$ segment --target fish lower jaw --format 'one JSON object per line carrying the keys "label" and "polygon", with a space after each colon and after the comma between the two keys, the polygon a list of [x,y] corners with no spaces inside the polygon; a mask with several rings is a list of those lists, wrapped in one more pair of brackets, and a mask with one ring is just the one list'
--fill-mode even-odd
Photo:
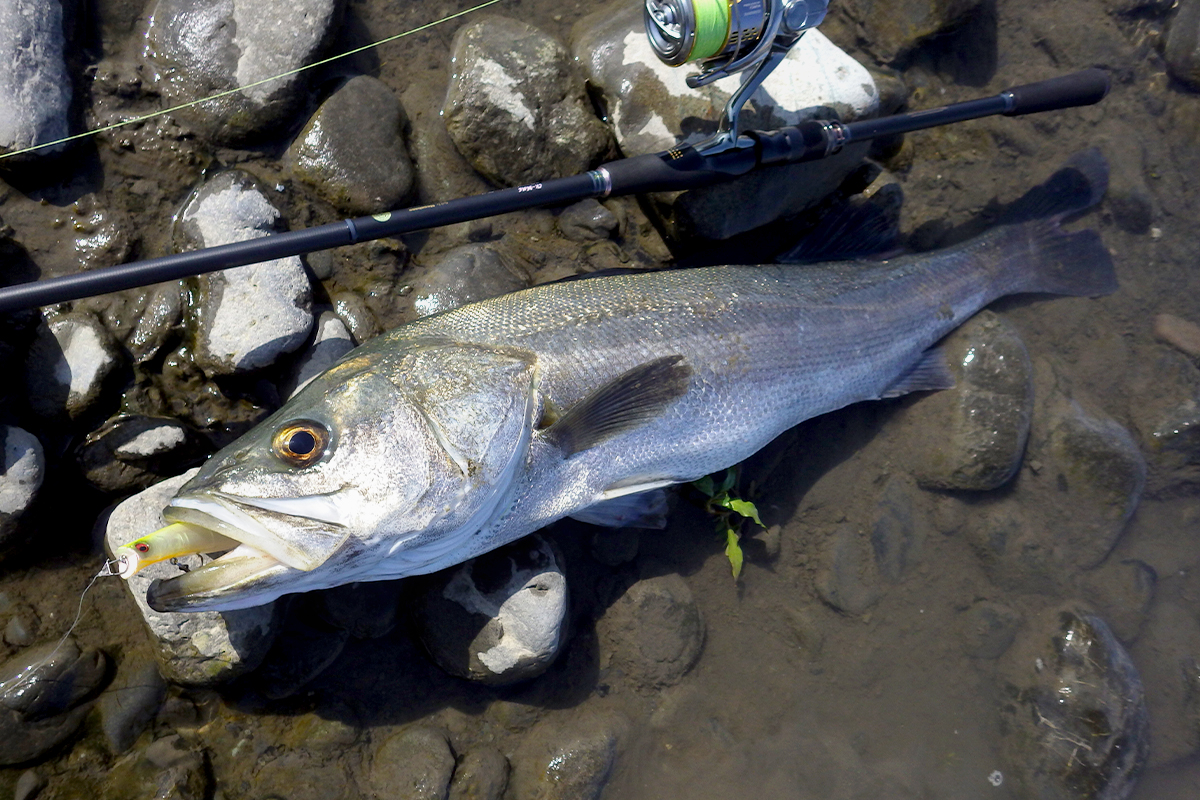
{"label": "fish lower jaw", "polygon": [[198,567],[171,578],[155,579],[147,589],[146,600],[151,609],[160,612],[195,611],[242,608],[265,604],[276,596],[263,597],[258,588],[276,576],[297,572],[272,557],[245,544],[241,544],[226,553]]}

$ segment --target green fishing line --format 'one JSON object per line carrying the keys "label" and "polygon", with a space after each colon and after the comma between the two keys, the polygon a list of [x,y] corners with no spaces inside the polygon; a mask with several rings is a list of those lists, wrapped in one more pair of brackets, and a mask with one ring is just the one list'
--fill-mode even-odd
{"label": "green fishing line", "polygon": [[730,29],[730,0],[694,0],[693,5],[696,22],[696,34],[692,50],[688,57],[688,61],[707,59],[720,53],[724,48],[728,40]]}

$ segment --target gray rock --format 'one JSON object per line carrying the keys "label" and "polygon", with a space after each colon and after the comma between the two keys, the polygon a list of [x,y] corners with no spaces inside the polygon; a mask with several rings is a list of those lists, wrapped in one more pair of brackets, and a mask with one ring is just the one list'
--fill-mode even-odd
{"label": "gray rock", "polygon": [[33,502],[42,484],[45,470],[45,460],[42,446],[38,438],[18,427],[0,425],[0,442],[2,446],[0,466],[0,543],[6,541],[17,529],[18,521]]}
{"label": "gray rock", "polygon": [[142,489],[166,477],[175,475],[187,461],[199,455],[199,447],[183,425],[174,419],[123,414],[106,421],[99,429],[88,435],[77,451],[77,459],[88,481],[104,492],[117,492]]}
{"label": "gray rock", "polygon": [[134,743],[154,718],[165,699],[167,686],[158,669],[158,665],[151,660],[135,660],[121,663],[113,683],[100,697],[98,704],[101,717],[101,726],[110,751],[117,754],[127,751]]}
{"label": "gray rock", "polygon": [[296,361],[291,374],[283,384],[280,393],[284,399],[289,399],[315,378],[334,364],[343,356],[355,347],[355,343],[345,324],[337,314],[330,310],[322,310],[317,318],[313,342]]}
{"label": "gray rock", "polygon": [[611,667],[620,670],[640,688],[652,689],[676,684],[699,659],[705,636],[705,623],[685,580],[675,573],[636,581],[606,610],[596,627],[601,643],[602,659],[606,659]]}
{"label": "gray rock", "polygon": [[80,416],[99,400],[106,379],[118,365],[119,354],[114,339],[93,315],[81,311],[48,318],[39,328],[26,360],[26,378],[30,405],[34,412],[45,417],[54,417],[64,413],[73,419]]}
{"label": "gray rock", "polygon": [[14,794],[14,800],[32,800],[47,785],[48,781],[37,771],[31,769],[24,771],[18,779]]}
{"label": "gray rock", "polygon": [[335,313],[344,324],[355,342],[361,344],[378,335],[381,331],[379,323],[364,301],[359,295],[349,291],[339,293],[331,298],[335,305]]}
{"label": "gray rock", "polygon": [[[282,4],[264,0],[217,0],[198,7],[189,0],[159,0],[152,9],[146,50],[157,87],[169,105],[184,103],[240,87],[244,90],[175,113],[209,139],[222,144],[237,144],[274,134],[303,103],[307,73],[286,74],[316,61],[340,18],[341,4],[338,0],[311,0]],[[278,75],[284,76],[255,87],[250,84]]]}
{"label": "gray rock", "polygon": [[1192,603],[1167,601],[1154,604],[1144,631],[1132,647],[1131,654],[1136,660],[1143,682],[1150,720],[1150,735],[1153,745],[1150,756],[1150,766],[1175,762],[1194,756],[1200,749],[1200,625]]}
{"label": "gray rock", "polygon": [[[179,574],[179,568],[166,561],[144,568],[124,583],[149,631],[164,678],[174,683],[199,686],[213,685],[229,681],[257,667],[268,651],[274,638],[276,611],[274,603],[237,611],[184,613],[153,611],[146,602],[146,591],[154,578],[168,578]],[[166,524],[160,512],[177,490],[199,470],[195,469],[155,485],[127,499],[116,506],[103,524],[105,545],[110,554],[117,548]],[[202,563],[202,556],[188,556],[177,560],[186,566],[195,567]]]}
{"label": "gray rock", "polygon": [[975,603],[961,615],[964,654],[973,658],[988,659],[996,659],[1003,655],[1012,644],[1022,620],[1020,613],[1005,604],[986,600],[982,600]]}
{"label": "gray rock", "polygon": [[1149,565],[1136,559],[1128,559],[1117,562],[1108,561],[1087,575],[1083,585],[1085,596],[1108,623],[1111,630],[1124,644],[1129,645],[1138,638],[1148,618],[1154,599],[1158,579],[1156,571]]}
{"label": "gray rock", "polygon": [[103,652],[93,649],[81,649],[73,638],[68,637],[60,643],[52,642],[23,651],[8,661],[0,671],[0,765],[6,766],[30,761],[43,755],[69,738],[79,727],[91,706],[86,700],[100,688],[106,678],[107,659]]}
{"label": "gray rock", "polygon": [[597,200],[589,198],[574,204],[564,209],[557,219],[558,228],[565,237],[573,241],[584,242],[597,241],[610,238],[618,231],[619,222],[615,214]]}
{"label": "gray rock", "polygon": [[544,672],[557,656],[563,643],[568,603],[567,584],[555,549],[549,541],[536,535],[491,552],[433,577],[418,603],[416,617],[419,636],[436,663],[450,674],[492,685],[503,685],[529,679]]}
{"label": "gray rock", "polygon": [[345,630],[353,637],[361,639],[373,639],[385,636],[393,630],[397,621],[402,584],[398,581],[372,581],[368,582],[346,584],[320,592],[322,618],[335,627]]}
{"label": "gray rock", "polygon": [[575,73],[568,51],[553,38],[523,22],[500,17],[490,17],[459,28],[452,45],[453,72],[443,111],[446,127],[458,150],[476,170],[498,184],[514,186],[581,173],[595,165],[611,151],[611,134],[590,109],[582,77]]}
{"label": "gray rock", "polygon": [[[71,100],[71,84],[64,60],[65,43],[62,6],[59,0],[14,0],[0,4],[0,154],[59,139],[68,135],[69,108]],[[17,158],[27,159],[62,151],[62,145]]]}
{"label": "gray rock", "polygon": [[841,8],[851,20],[858,25],[858,36],[862,46],[882,63],[894,63],[923,41],[935,35],[949,31],[979,11],[984,5],[983,0],[914,0],[910,2],[894,2],[890,0],[845,0]]}
{"label": "gray rock", "polygon": [[455,769],[452,781],[449,788],[448,800],[501,800],[508,784],[510,767],[507,759],[497,749],[487,747],[469,751],[460,759]]}
{"label": "gray rock", "polygon": [[[248,371],[268,366],[281,355],[299,348],[307,339],[313,323],[311,308],[311,285],[300,258],[288,257],[223,271],[198,278],[200,300],[191,311],[190,327],[195,340],[194,361],[210,376]],[[178,217],[185,237],[200,248],[269,236],[280,215],[250,175],[233,169],[218,174],[192,194]]]}
{"label": "gray rock", "polygon": [[529,286],[529,278],[491,246],[484,244],[467,244],[454,249],[443,255],[438,263],[423,274],[415,283],[413,306],[419,316],[426,316],[521,289]]}
{"label": "gray rock", "polygon": [[878,601],[881,594],[878,570],[871,545],[866,542],[853,524],[843,523],[836,528],[826,545],[814,581],[815,588],[822,601],[845,614],[858,615],[865,612]]}
{"label": "gray rock", "polygon": [[912,472],[922,487],[946,490],[992,490],[1008,482],[1019,468],[1028,438],[1033,410],[1032,366],[1026,348],[1013,327],[997,314],[985,310],[973,317],[941,343],[957,385],[953,388],[924,396],[906,410],[905,419],[914,437],[908,450]]}
{"label": "gray rock", "polygon": [[614,769],[628,725],[625,720],[612,714],[586,712],[566,721],[551,719],[538,724],[522,740],[513,758],[512,793],[523,800],[598,800]]}
{"label": "gray rock", "polygon": [[145,306],[132,332],[126,340],[126,346],[136,363],[144,363],[155,357],[166,343],[172,331],[181,323],[184,304],[183,298],[184,288],[180,280],[156,285],[151,291]]}
{"label": "gray rock", "polygon": [[319,195],[343,212],[356,215],[370,214],[397,208],[412,190],[414,169],[402,136],[408,120],[398,100],[383,82],[368,76],[357,76],[346,82],[321,105],[287,151],[286,158],[295,178],[315,188]]}
{"label": "gray rock", "polygon": [[893,478],[886,485],[876,506],[876,516],[871,529],[870,539],[879,573],[889,581],[899,581],[918,558],[922,535],[915,524],[911,494],[913,490],[903,481]]}
{"label": "gray rock", "polygon": [[394,735],[384,741],[372,754],[366,782],[371,796],[380,800],[444,800],[455,768],[455,758],[445,734],[436,729],[416,727]]}
{"label": "gray rock", "polygon": [[1142,684],[1134,664],[1103,621],[1085,609],[1069,606],[1047,611],[1040,615],[1002,661],[1001,749],[1008,766],[1005,774],[1014,778],[1017,796],[1056,800],[1121,800],[1129,796],[1149,754],[1149,724]]}
{"label": "gray rock", "polygon": [[116,761],[107,771],[104,777],[102,796],[104,800],[131,797],[155,797],[176,800],[203,800],[211,795],[205,752],[188,745],[179,735],[170,735],[152,743],[140,752],[131,753]]}
{"label": "gray rock", "polygon": [[1166,41],[1165,56],[1169,73],[1178,80],[1186,84],[1194,90],[1200,91],[1200,0],[1180,0],[1177,11],[1171,22]]}
{"label": "gray rock", "polygon": [[[714,133],[719,113],[741,82],[737,75],[694,91],[684,81],[691,70],[669,67],[657,59],[646,38],[640,5],[619,3],[583,20],[576,27],[574,53],[591,85],[601,91],[622,152],[627,156],[659,152],[683,142],[694,143]],[[852,146],[835,156],[813,163],[757,171],[723,186],[652,196],[653,207],[671,236],[680,242],[696,235],[708,239],[723,239],[806,209],[834,190],[859,163],[867,147]],[[816,117],[839,116],[844,122],[876,114],[879,96],[870,73],[816,30],[807,32],[743,110],[743,128],[769,130]],[[757,202],[764,195],[773,198],[771,203]]]}
{"label": "gray rock", "polygon": [[26,647],[34,643],[40,626],[40,622],[34,610],[24,604],[20,604],[10,612],[9,618],[4,627],[3,638],[7,644],[18,647]]}

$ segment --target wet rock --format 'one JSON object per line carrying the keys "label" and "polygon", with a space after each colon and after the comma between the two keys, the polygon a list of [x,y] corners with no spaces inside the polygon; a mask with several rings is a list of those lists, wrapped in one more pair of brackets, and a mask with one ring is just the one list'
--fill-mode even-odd
{"label": "wet rock", "polygon": [[568,600],[566,579],[559,564],[560,558],[550,541],[536,535],[478,557],[432,578],[418,603],[416,615],[419,636],[436,663],[450,674],[492,685],[504,685],[528,679],[544,672],[557,656],[563,642]]}
{"label": "wet rock", "polygon": [[314,341],[297,360],[291,375],[282,385],[280,394],[285,399],[289,399],[315,378],[334,364],[356,345],[344,322],[331,310],[320,311],[316,321]]}
{"label": "wet rock", "polygon": [[945,490],[992,490],[1008,482],[1019,468],[1030,430],[1034,402],[1032,365],[1025,347],[1016,331],[1001,317],[985,309],[949,336],[941,345],[957,384],[951,389],[926,395],[905,410],[904,418],[914,440],[908,450],[914,476],[922,487]]}
{"label": "wet rock", "polygon": [[983,0],[918,0],[914,2],[893,2],[889,0],[848,0],[843,4],[846,15],[859,26],[859,39],[862,45],[882,63],[894,63],[923,41],[938,34],[947,32],[981,11],[985,4]]}
{"label": "wet rock", "polygon": [[361,800],[366,796],[358,789],[345,766],[338,763],[338,758],[323,760],[310,753],[302,744],[300,749],[288,751],[259,763],[254,771],[252,781],[256,791],[269,793],[257,795],[264,798],[285,798],[289,800]]}
{"label": "wet rock", "polygon": [[840,524],[826,544],[821,562],[814,580],[815,589],[824,602],[843,613],[857,615],[865,612],[878,601],[881,593],[878,584],[878,572],[870,545],[860,536],[856,526],[849,524]]}
{"label": "wet rock", "polygon": [[362,344],[378,335],[381,331],[379,323],[362,298],[353,292],[342,292],[335,295],[332,299],[335,305],[335,313],[343,322],[356,343]]}
{"label": "wet rock", "polygon": [[975,602],[962,616],[963,651],[970,657],[984,659],[996,659],[1003,655],[1011,645],[1021,624],[1021,614],[1005,604],[986,600]]}
{"label": "wet rock", "polygon": [[45,470],[45,461],[43,449],[38,438],[16,426],[0,425],[0,442],[2,446],[0,466],[0,544],[15,533],[19,520],[33,502],[42,484]]}
{"label": "wet rock", "polygon": [[153,660],[135,660],[120,665],[112,685],[100,696],[98,704],[101,716],[101,727],[110,750],[114,753],[123,753],[130,748],[154,718],[165,699],[167,686]]}
{"label": "wet rock", "polygon": [[[581,21],[574,30],[574,52],[590,84],[600,91],[624,156],[661,152],[683,141],[694,143],[715,133],[719,113],[742,79],[738,75],[693,91],[684,82],[691,70],[666,66],[653,54],[645,34],[640,4],[619,3]],[[723,186],[653,196],[653,207],[672,237],[682,242],[693,236],[719,240],[805,210],[835,189],[860,161],[867,146],[853,146],[817,164],[804,164],[757,171]],[[742,129],[770,130],[818,117],[838,116],[844,122],[878,113],[878,92],[868,71],[825,38],[818,30],[808,31],[742,111]],[[770,195],[771,204],[756,201]]]}
{"label": "wet rock", "polygon": [[457,764],[449,789],[448,800],[501,800],[508,784],[510,767],[507,759],[498,750],[488,747],[469,751]]}
{"label": "wet rock", "polygon": [[123,798],[144,797],[167,798],[174,800],[203,800],[209,796],[210,784],[204,751],[189,746],[179,735],[170,735],[152,743],[141,752],[131,753],[114,763],[105,776],[102,793],[103,800],[119,800]]}
{"label": "wet rock", "polygon": [[77,458],[87,480],[102,491],[117,492],[142,489],[166,477],[177,474],[187,463],[199,457],[201,449],[184,426],[174,419],[122,414],[107,421],[103,426],[89,434],[78,449]]}
{"label": "wet rock", "polygon": [[317,193],[341,211],[353,215],[371,214],[397,208],[413,189],[413,166],[403,139],[407,118],[398,100],[381,80],[367,76],[357,76],[346,82],[321,105],[290,147],[285,158],[296,178],[316,189]]}
{"label": "wet rock", "polygon": [[181,281],[173,281],[153,287],[142,312],[134,328],[125,343],[135,362],[139,364],[147,362],[155,356],[168,341],[172,333],[181,323],[184,304],[183,297],[184,289]]}
{"label": "wet rock", "polygon": [[[151,12],[146,51],[156,86],[169,106],[184,103],[243,86],[241,91],[175,113],[209,139],[222,144],[236,144],[273,134],[288,123],[303,101],[307,72],[291,72],[316,61],[336,26],[342,9],[338,0],[314,0],[283,4],[262,0],[219,0],[199,8],[187,0],[158,0]],[[283,76],[255,87],[250,84],[275,76]]]}
{"label": "wet rock", "polygon": [[122,404],[129,408],[144,408],[171,415],[206,437],[212,449],[219,449],[243,434],[268,415],[280,402],[276,391],[266,382],[259,383],[260,395],[266,391],[266,397],[227,395],[220,384],[210,378],[193,362],[190,348],[183,346],[165,355],[160,375],[155,377],[149,390],[137,384],[126,391]]}
{"label": "wet rock", "polygon": [[1200,358],[1200,325],[1171,314],[1164,313],[1156,315],[1154,322],[1154,333],[1156,337],[1191,357]]}
{"label": "wet rock", "polygon": [[527,800],[599,800],[616,764],[627,725],[626,720],[611,714],[587,712],[565,721],[553,719],[537,724],[523,739],[513,757],[512,787],[515,796]]}
{"label": "wet rock", "polygon": [[330,624],[346,631],[356,639],[373,639],[383,637],[392,631],[396,624],[402,587],[402,583],[398,581],[371,581],[346,584],[320,592],[322,618]]}
{"label": "wet rock", "polygon": [[521,21],[492,16],[460,28],[452,44],[453,73],[443,109],[446,128],[458,150],[475,169],[499,185],[515,186],[584,172],[610,153],[611,134],[590,109],[582,78],[574,72],[568,51],[552,37]]}
{"label": "wet rock", "polygon": [[415,283],[413,306],[419,316],[426,316],[521,289],[529,285],[529,278],[505,257],[487,244],[468,244],[454,249],[445,254],[435,266],[425,272]]}
{"label": "wet rock", "polygon": [[254,675],[254,681],[268,700],[278,700],[294,695],[331,665],[341,653],[349,636],[348,631],[325,624],[303,606],[307,599],[299,601],[305,613],[297,613],[295,606],[277,633],[271,650]]}
{"label": "wet rock", "polygon": [[415,727],[394,735],[384,741],[372,754],[367,779],[367,786],[372,796],[380,800],[443,800],[446,796],[455,766],[455,758],[444,732],[429,728]]}
{"label": "wet rock", "polygon": [[1085,596],[1092,605],[1108,623],[1111,630],[1127,646],[1138,638],[1147,619],[1154,600],[1158,579],[1156,571],[1149,565],[1137,559],[1127,559],[1118,562],[1108,561],[1087,575],[1083,585]]}
{"label": "wet rock", "polygon": [[684,579],[675,573],[636,581],[606,611],[596,626],[602,649],[602,658],[608,661],[610,666],[621,671],[640,688],[650,689],[676,684],[699,658],[705,636],[705,625],[699,609]]}
{"label": "wet rock", "polygon": [[1132,661],[1103,621],[1083,608],[1072,606],[1046,611],[1038,617],[1002,662],[1002,752],[1008,765],[1004,775],[1013,777],[1019,796],[1058,800],[1121,800],[1129,795],[1149,755],[1147,708],[1140,678]]}
{"label": "wet rock", "polygon": [[1168,71],[1174,78],[1186,84],[1194,90],[1200,91],[1200,0],[1180,0],[1177,11],[1170,24],[1166,42],[1165,55]]}
{"label": "wet rock", "polygon": [[910,488],[902,481],[893,478],[887,484],[878,502],[870,537],[878,571],[886,579],[893,582],[901,579],[918,557],[920,538],[914,519]]}
{"label": "wet rock", "polygon": [[102,652],[91,648],[81,649],[73,638],[68,637],[60,643],[52,642],[23,651],[8,661],[0,672],[0,765],[8,766],[32,760],[43,755],[69,738],[79,727],[92,705],[85,700],[97,692],[107,678],[107,659]]}
{"label": "wet rock", "polygon": [[7,644],[17,647],[26,647],[34,643],[40,626],[40,622],[36,613],[32,608],[24,604],[19,604],[14,608],[10,610],[8,620],[4,627],[3,638]]}
{"label": "wet rock", "polygon": [[1150,756],[1151,765],[1172,763],[1192,756],[1200,750],[1200,623],[1197,619],[1194,604],[1167,601],[1155,604],[1143,631],[1131,650],[1141,673],[1150,719],[1150,734],[1153,744]]}
{"label": "wet rock", "polygon": [[[289,257],[231,269],[198,278],[200,301],[191,314],[190,325],[195,341],[194,361],[209,375],[243,372],[270,365],[281,355],[303,346],[312,327],[311,286],[300,258]],[[179,216],[184,237],[197,247],[207,247],[268,236],[280,215],[248,174],[235,170],[222,171],[197,190],[188,200]]]}
{"label": "wet rock", "polygon": [[[173,683],[198,686],[213,685],[229,681],[257,667],[270,647],[275,634],[275,604],[224,612],[156,612],[146,603],[146,592],[153,579],[179,575],[179,568],[166,561],[145,568],[124,583],[151,635],[163,676]],[[150,487],[118,504],[99,524],[104,526],[106,550],[111,554],[117,548],[166,524],[160,512],[177,490],[199,470],[195,469]],[[202,556],[187,556],[176,560],[193,569],[202,563]]]}
{"label": "wet rock", "polygon": [[26,381],[30,406],[35,413],[45,417],[53,417],[65,413],[72,418],[80,416],[99,400],[106,380],[117,366],[119,357],[115,341],[95,317],[89,313],[74,312],[50,318],[40,327],[26,359]]}
{"label": "wet rock", "polygon": [[[62,4],[57,0],[18,0],[0,5],[0,154],[59,139],[69,134],[68,126],[71,86],[64,59],[65,42]],[[26,160],[62,151],[62,145],[19,157]]]}
{"label": "wet rock", "polygon": [[37,771],[31,769],[23,772],[17,781],[14,796],[14,800],[32,800],[48,783],[46,779]]}
{"label": "wet rock", "polygon": [[590,198],[574,204],[564,209],[557,219],[558,228],[567,239],[580,242],[598,241],[610,238],[619,229],[619,222],[615,214],[595,199]]}
{"label": "wet rock", "polygon": [[120,208],[107,205],[95,194],[88,194],[78,199],[61,215],[56,217],[52,225],[64,228],[74,237],[73,250],[78,268],[86,270],[121,264],[128,260],[133,248],[133,237],[131,232],[135,230],[129,217]]}
{"label": "wet rock", "polygon": [[593,557],[602,564],[609,567],[614,567],[633,561],[637,556],[640,545],[640,532],[636,529],[626,528],[596,530],[592,535],[590,551]]}

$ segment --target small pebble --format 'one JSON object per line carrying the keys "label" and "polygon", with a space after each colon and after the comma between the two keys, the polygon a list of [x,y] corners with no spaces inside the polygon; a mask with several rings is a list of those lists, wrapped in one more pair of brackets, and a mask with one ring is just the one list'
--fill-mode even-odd
{"label": "small pebble", "polygon": [[1154,323],[1154,332],[1156,337],[1192,357],[1200,357],[1200,326],[1194,323],[1168,313],[1156,315]]}

